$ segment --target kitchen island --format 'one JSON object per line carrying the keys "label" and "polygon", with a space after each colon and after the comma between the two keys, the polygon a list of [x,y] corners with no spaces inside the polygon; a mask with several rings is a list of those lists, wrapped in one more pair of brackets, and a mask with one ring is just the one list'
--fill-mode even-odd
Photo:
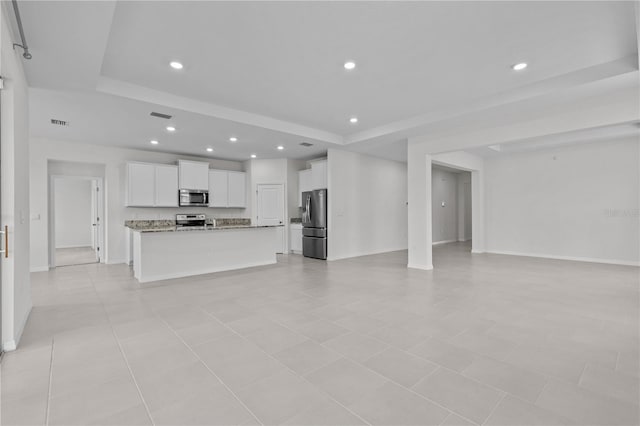
{"label": "kitchen island", "polygon": [[132,230],[133,269],[135,278],[141,283],[198,275],[276,263],[276,226],[235,225],[221,226],[208,226],[191,229],[183,229],[169,224],[152,226],[129,223],[125,225]]}

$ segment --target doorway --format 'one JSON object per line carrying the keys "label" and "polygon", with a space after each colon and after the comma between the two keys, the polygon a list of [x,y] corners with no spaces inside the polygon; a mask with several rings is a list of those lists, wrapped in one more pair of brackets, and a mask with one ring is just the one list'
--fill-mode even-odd
{"label": "doorway", "polygon": [[463,251],[471,251],[472,225],[472,196],[471,181],[472,177],[470,172],[449,167],[434,164],[432,168],[432,245],[438,245],[452,243],[457,243],[459,249]]}
{"label": "doorway", "polygon": [[101,195],[102,179],[97,177],[71,176],[52,176],[51,183],[51,196],[50,211],[51,223],[53,228],[50,237],[51,266],[56,267],[100,263],[102,255],[102,199]]}
{"label": "doorway", "polygon": [[257,184],[257,213],[256,222],[258,226],[278,226],[276,229],[276,240],[275,245],[277,253],[281,254],[285,252],[285,230],[283,225],[285,220],[285,211],[284,184]]}

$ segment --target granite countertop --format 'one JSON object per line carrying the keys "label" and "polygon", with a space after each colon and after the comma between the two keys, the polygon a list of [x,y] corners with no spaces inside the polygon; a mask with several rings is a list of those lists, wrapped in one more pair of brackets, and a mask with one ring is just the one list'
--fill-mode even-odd
{"label": "granite countertop", "polygon": [[284,225],[252,225],[250,219],[239,218],[241,219],[217,219],[215,227],[209,219],[204,227],[176,227],[174,220],[126,220],[124,225],[134,231],[143,232],[183,232],[206,231],[211,231],[235,229],[241,229],[264,228],[283,226]]}
{"label": "granite countertop", "polygon": [[217,231],[233,229],[248,229],[267,228],[283,226],[284,225],[265,225],[261,226],[257,225],[235,225],[219,226],[207,225],[204,227],[187,227],[179,228],[175,226],[167,227],[144,227],[126,226],[135,231],[144,233],[159,232],[185,232],[208,231]]}

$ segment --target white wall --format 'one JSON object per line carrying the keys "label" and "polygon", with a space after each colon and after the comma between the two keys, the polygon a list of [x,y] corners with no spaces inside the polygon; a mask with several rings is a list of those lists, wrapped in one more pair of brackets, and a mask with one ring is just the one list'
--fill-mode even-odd
{"label": "white wall", "polygon": [[55,244],[56,248],[90,247],[92,244],[93,224],[92,211],[92,184],[91,180],[76,178],[60,178],[55,180],[54,188]]}
{"label": "white wall", "polygon": [[14,350],[20,338],[32,306],[29,267],[29,248],[30,234],[29,211],[29,174],[28,99],[27,84],[22,64],[21,49],[14,50],[12,44],[16,39],[9,30],[12,13],[10,2],[2,2],[0,10],[0,73],[4,82],[1,98],[0,139],[1,139],[0,166],[2,224],[9,227],[9,258],[1,257],[2,267],[2,345],[5,350]]}
{"label": "white wall", "polygon": [[407,249],[407,166],[403,163],[378,158],[351,152],[330,149],[328,153],[328,259],[333,260],[390,251]]}
{"label": "white wall", "polygon": [[299,193],[299,171],[307,168],[306,162],[302,160],[297,160],[287,159],[287,176],[288,188],[287,192],[288,206],[288,214],[289,218],[294,218],[301,217],[300,209],[298,203]]}
{"label": "white wall", "polygon": [[472,190],[471,192],[472,180],[471,173],[467,172],[462,172],[457,174],[458,210],[458,241],[467,241],[472,239]]}
{"label": "white wall", "polygon": [[[245,162],[245,168],[248,174],[248,179],[250,191],[249,192],[251,201],[250,216],[254,224],[257,219],[257,197],[256,193],[258,184],[281,184],[285,185],[285,206],[287,205],[287,159],[254,159]],[[287,211],[285,207],[285,215]]]}
{"label": "white wall", "polygon": [[[48,254],[48,234],[49,230],[48,209],[48,164],[52,159],[51,166],[56,168],[55,174],[60,174],[60,169],[72,170],[70,174],[80,173],[75,167],[92,174],[96,164],[104,169],[105,214],[104,227],[105,237],[104,258],[107,263],[124,263],[126,258],[124,221],[130,219],[173,219],[176,213],[186,211],[178,208],[124,208],[125,186],[124,164],[128,161],[140,161],[156,163],[174,164],[178,158],[190,159],[209,162],[211,168],[242,171],[244,166],[239,162],[138,150],[127,149],[80,143],[76,143],[35,138],[31,140],[30,163],[30,189],[32,228],[30,244],[31,250],[31,270],[47,270],[49,265]],[[195,208],[188,211],[203,213],[210,217],[250,217],[247,209],[221,209]],[[84,167],[77,165],[72,167],[70,162],[85,163]]]}
{"label": "white wall", "polygon": [[248,174],[248,185],[251,202],[249,217],[251,217],[253,223],[257,223],[257,188],[259,184],[282,184],[284,187],[284,220],[283,227],[277,230],[277,238],[281,238],[283,242],[283,253],[288,253],[289,231],[287,224],[289,221],[289,213],[290,193],[289,188],[292,184],[289,183],[288,160],[284,159],[256,159],[245,161],[245,168]]}
{"label": "white wall", "polygon": [[631,264],[640,264],[639,236],[639,141],[632,139],[576,145],[541,151],[501,155],[485,160],[486,182],[486,222],[487,250],[493,252]]}
{"label": "white wall", "polygon": [[457,191],[458,183],[458,174],[433,167],[432,172],[432,217],[433,243],[452,242],[458,240],[458,195]]}

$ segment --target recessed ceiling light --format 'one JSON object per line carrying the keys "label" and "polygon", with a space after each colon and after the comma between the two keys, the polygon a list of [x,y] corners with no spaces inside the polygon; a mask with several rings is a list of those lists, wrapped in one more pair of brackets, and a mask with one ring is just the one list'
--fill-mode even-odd
{"label": "recessed ceiling light", "polygon": [[358,118],[356,117],[351,117],[349,120],[350,123],[354,124],[358,123]]}
{"label": "recessed ceiling light", "polygon": [[168,126],[167,125],[166,130],[170,132],[173,132],[177,129],[173,126]]}
{"label": "recessed ceiling light", "polygon": [[179,62],[175,61],[171,61],[173,62],[170,62],[170,66],[174,69],[179,70],[183,69],[183,64]]}
{"label": "recessed ceiling light", "polygon": [[250,156],[251,158],[255,158],[258,156],[255,154],[251,154]]}
{"label": "recessed ceiling light", "polygon": [[206,149],[207,152],[212,152],[214,151],[213,148],[209,147],[207,148]]}
{"label": "recessed ceiling light", "polygon": [[347,70],[352,70],[356,68],[356,66],[355,62],[351,61],[348,61],[344,63],[344,68]]}
{"label": "recessed ceiling light", "polygon": [[276,147],[278,148],[276,149],[280,150],[284,150],[284,146],[280,145]]}
{"label": "recessed ceiling light", "polygon": [[229,140],[231,142],[237,142],[238,138],[237,140],[237,137],[230,137]]}
{"label": "recessed ceiling light", "polygon": [[156,140],[152,140],[151,139],[150,144],[155,145],[159,144],[160,143]]}
{"label": "recessed ceiling light", "polygon": [[512,69],[516,71],[525,70],[523,69],[527,68],[528,64],[523,62],[524,63],[518,63],[512,66]]}

